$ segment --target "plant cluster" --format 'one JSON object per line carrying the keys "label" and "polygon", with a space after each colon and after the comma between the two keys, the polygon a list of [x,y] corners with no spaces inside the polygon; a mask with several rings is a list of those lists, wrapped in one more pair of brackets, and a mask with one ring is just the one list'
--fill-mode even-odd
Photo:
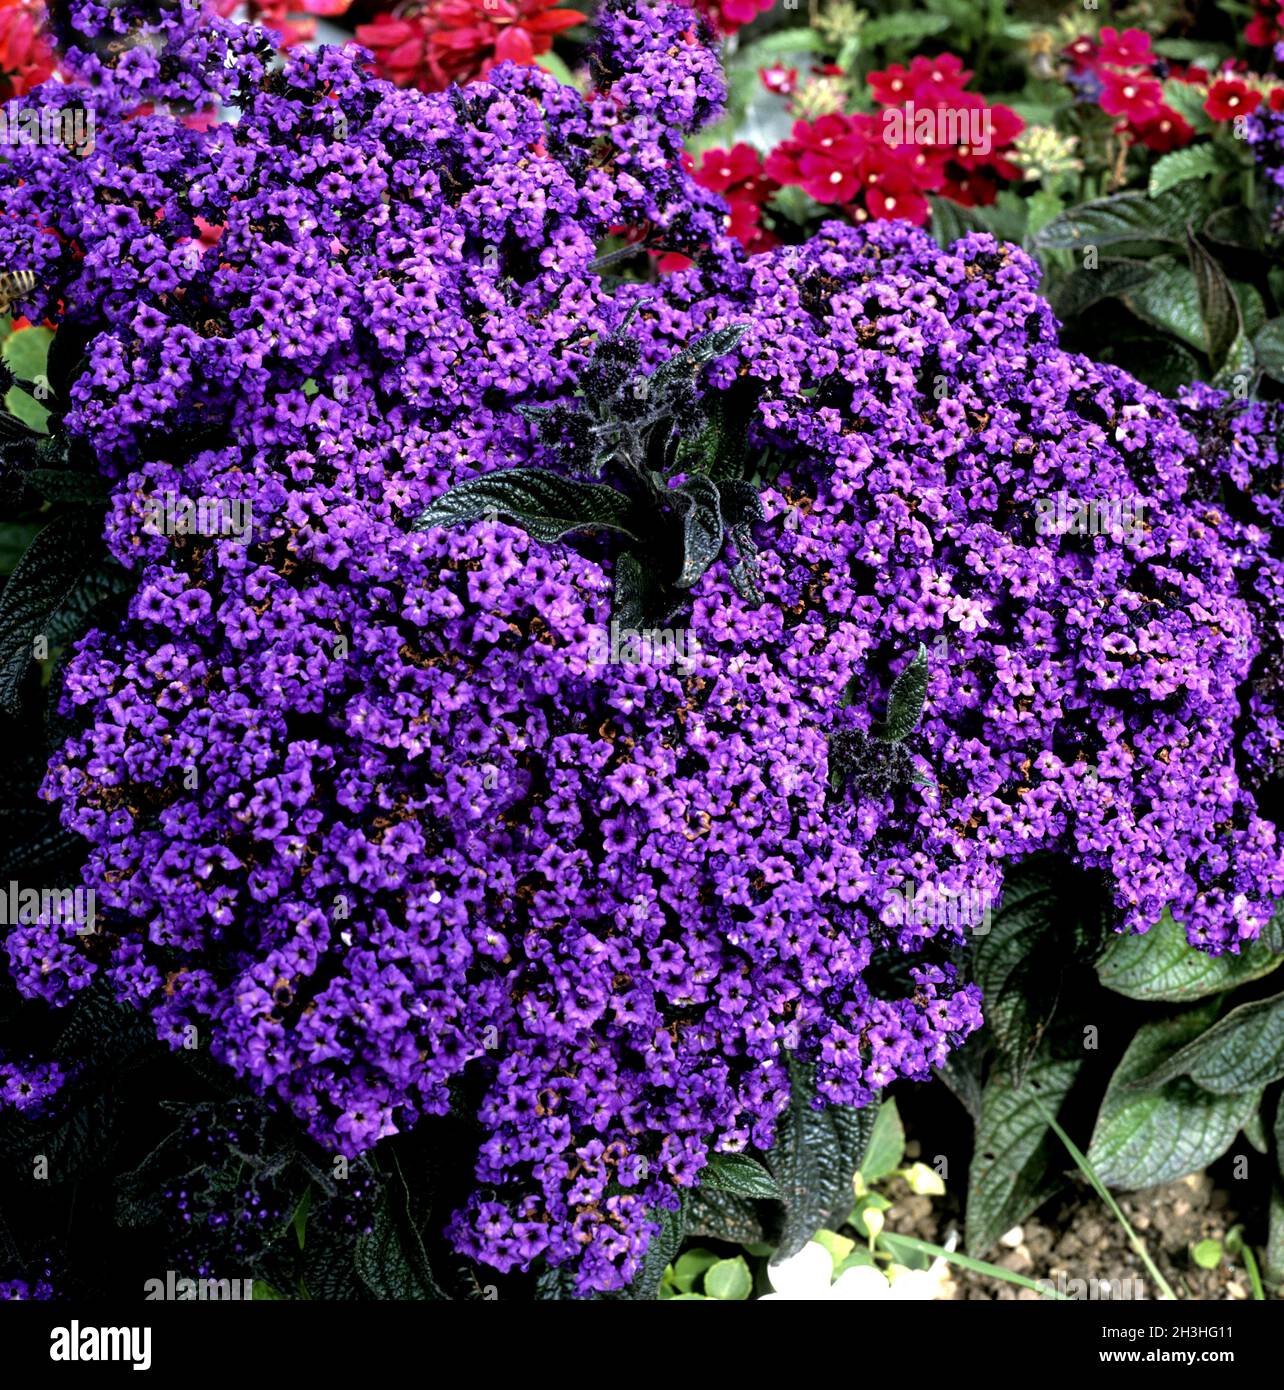
{"label": "plant cluster", "polygon": [[[941,1070],[981,1023],[983,993],[1003,1021],[1007,956],[976,961],[949,900],[966,891],[1012,907],[1027,860],[1055,855],[1097,884],[1117,930],[1143,933],[1170,913],[1194,962],[1238,961],[1269,929],[1284,867],[1268,797],[1280,765],[1279,408],[1201,386],[1175,399],[1063,347],[1032,256],[977,229],[944,248],[907,220],[827,221],[812,237],[749,257],[726,229],[727,203],[692,177],[683,143],[724,109],[723,79],[709,32],[689,9],[649,1],[602,11],[587,96],[533,67],[500,62],[483,82],[426,95],[376,78],[360,52],[276,46],[265,32],[182,7],[71,5],[56,17],[71,85],[36,88],[32,107],[82,101],[98,118],[94,153],[48,144],[12,150],[0,189],[0,262],[23,275],[6,402],[30,434],[8,462],[13,485],[56,506],[0,598],[1,696],[20,714],[43,700],[33,640],[57,628],[70,649],[52,684],[53,749],[41,782],[98,903],[97,931],[52,910],[14,925],[5,948],[24,1006],[77,1012],[100,994],[142,1017],[178,1060],[194,1051],[240,1096],[183,1104],[179,1137],[139,1165],[150,1220],[200,1225],[183,1258],[212,1268],[220,1251],[287,1288],[322,1276],[276,1263],[305,1201],[331,1206],[328,1287],[441,1294],[421,1238],[427,1217],[475,1271],[540,1275],[543,1294],[654,1292],[685,1231],[757,1219],[786,1256],[852,1212],[851,1186],[882,1090]],[[62,1124],[88,1084],[83,1063],[4,1046],[17,1123]],[[611,623],[686,629],[697,639],[676,665],[602,658]],[[1042,525],[1049,503],[1125,498],[1145,522],[1105,536]],[[234,537],[155,528],[165,498],[239,507],[252,523]],[[623,229],[636,247],[688,262],[656,282],[611,276],[602,245]],[[936,60],[880,74],[884,86],[939,74],[968,102],[960,66]],[[370,1191],[336,1185],[318,1154],[370,1168]],[[423,1160],[435,1137],[464,1158],[464,1182]],[[1203,303],[1219,293],[1188,235]],[[1030,1064],[1042,1027],[1029,1017],[1019,1056]],[[1273,1081],[1269,1060],[1240,1089]]]}

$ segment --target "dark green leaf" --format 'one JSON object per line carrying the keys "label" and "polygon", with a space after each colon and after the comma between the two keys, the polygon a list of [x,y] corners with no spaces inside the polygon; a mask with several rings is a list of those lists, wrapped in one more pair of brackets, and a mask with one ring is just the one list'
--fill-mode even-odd
{"label": "dark green leaf", "polygon": [[1274,954],[1261,942],[1246,944],[1238,955],[1226,954],[1213,958],[1189,945],[1184,930],[1165,911],[1159,923],[1144,935],[1115,935],[1096,965],[1101,984],[1114,992],[1142,1001],[1185,1002],[1212,995],[1265,975],[1276,969],[1284,958]]}
{"label": "dark green leaf", "polygon": [[750,1198],[778,1198],[779,1192],[776,1183],[765,1167],[747,1155],[740,1153],[719,1153],[712,1156],[709,1163],[700,1176],[700,1188]]}
{"label": "dark green leaf", "polygon": [[916,728],[921,717],[929,679],[927,647],[920,642],[918,650],[911,662],[894,680],[889,696],[887,718],[875,736],[886,742],[900,743]]}
{"label": "dark green leaf", "polygon": [[765,1160],[779,1187],[784,1208],[783,1224],[778,1243],[778,1257],[783,1260],[798,1252],[819,1229],[846,1218],[853,1199],[853,1178],[863,1159],[875,1118],[873,1105],[860,1110],[835,1106],[817,1110],[812,1108],[813,1086],[801,1066],[792,1066],[793,1092],[790,1107],[778,1121],[776,1141]]}
{"label": "dark green leaf", "polygon": [[1137,1089],[1133,1085],[1208,1026],[1217,1011],[1214,1003],[1174,1018],[1141,1026],[1111,1079],[1099,1113],[1087,1157],[1103,1182],[1110,1186],[1135,1190],[1173,1181],[1207,1167],[1225,1152],[1260,1101],[1260,1093],[1214,1096],[1181,1076],[1154,1089]]}
{"label": "dark green leaf", "polygon": [[1193,270],[1185,263],[1164,256],[1151,262],[1153,273],[1151,277],[1122,294],[1123,302],[1142,320],[1173,334],[1201,353],[1207,350],[1206,327],[1201,314],[1198,284]]}
{"label": "dark green leaf", "polygon": [[1276,381],[1284,382],[1284,316],[1270,319],[1259,330],[1254,338],[1253,343],[1257,360],[1264,371]]}
{"label": "dark green leaf", "polygon": [[703,334],[657,368],[650,378],[652,392],[665,387],[682,375],[694,373],[698,368],[733,351],[747,332],[749,323],[741,323],[719,328]]}
{"label": "dark green leaf", "polygon": [[630,1286],[619,1294],[606,1296],[612,1299],[623,1299],[629,1301],[651,1301],[656,1299],[665,1270],[676,1258],[686,1233],[685,1209],[680,1205],[676,1210],[665,1208],[653,1208],[649,1217],[659,1225],[659,1231],[652,1236],[638,1272]]}
{"label": "dark green leaf", "polygon": [[1063,864],[1035,859],[1012,868],[1004,882],[1000,906],[992,913],[989,932],[979,936],[975,950],[973,975],[983,994],[985,1018],[999,1053],[999,1061],[1015,1084],[1019,1082],[1041,1043],[1060,1004],[1069,969],[1094,951],[1099,924],[1091,897],[1067,892]]}
{"label": "dark green leaf", "polygon": [[1277,1096],[1274,1124],[1274,1142],[1276,1161],[1276,1171],[1273,1175],[1269,1201],[1268,1233],[1265,1260],[1267,1277],[1275,1284],[1284,1284],[1284,1094]]}
{"label": "dark green leaf", "polygon": [[634,505],[626,495],[607,485],[571,480],[538,468],[514,468],[491,472],[456,486],[440,497],[413,523],[412,530],[465,525],[492,514],[512,519],[540,543],[553,543],[571,532],[599,527],[616,530],[637,539],[631,528],[636,525]]}
{"label": "dark green leaf", "polygon": [[718,485],[708,478],[695,476],[671,493],[672,499],[682,513],[683,523],[683,565],[675,583],[678,588],[689,588],[698,581],[717,557],[723,545],[723,525]]}
{"label": "dark green leaf", "polygon": [[622,630],[641,630],[646,621],[646,600],[648,588],[645,572],[637,557],[630,552],[623,552],[617,557],[615,565],[612,616]]}
{"label": "dark green leaf", "polygon": [[1223,163],[1219,148],[1210,142],[1173,151],[1163,156],[1154,163],[1150,170],[1148,190],[1151,197],[1155,197],[1180,183],[1193,179],[1203,179],[1215,172]]}
{"label": "dark green leaf", "polygon": [[1080,1066],[1079,1061],[1036,1060],[1019,1087],[1014,1087],[1002,1073],[991,1079],[984,1089],[981,1123],[978,1127],[970,1172],[966,1217],[966,1249],[970,1255],[983,1256],[1004,1232],[1020,1222],[1062,1185],[1059,1151],[1046,1117],[1059,1109]]}
{"label": "dark green leaf", "polygon": [[1165,241],[1185,245],[1187,224],[1201,221],[1211,206],[1208,193],[1200,183],[1184,182],[1153,198],[1143,193],[1122,193],[1089,202],[1067,211],[1044,226],[1033,239],[1036,248],[1042,250],[1114,245],[1132,242]]}
{"label": "dark green leaf", "polygon": [[419,1301],[444,1297],[440,1290],[426,1286],[416,1274],[404,1249],[397,1222],[389,1208],[391,1195],[386,1193],[375,1214],[371,1230],[358,1236],[353,1253],[355,1274],[376,1299],[392,1301]]}
{"label": "dark green leaf", "polygon": [[948,250],[956,241],[972,232],[990,232],[991,228],[982,209],[967,207],[942,196],[929,195],[931,210],[931,229],[933,237],[942,248]]}
{"label": "dark green leaf", "polygon": [[23,478],[27,485],[47,500],[74,503],[99,503],[106,501],[110,491],[110,485],[104,478],[70,469],[48,468],[36,468],[25,471]]}
{"label": "dark green leaf", "polygon": [[1264,228],[1253,212],[1242,205],[1233,205],[1220,208],[1211,213],[1205,222],[1202,231],[1204,237],[1219,244],[1247,250],[1261,249],[1264,235]]}
{"label": "dark green leaf", "polygon": [[[318,1227],[304,1250],[303,1285],[310,1299],[336,1302],[367,1301],[372,1297],[369,1289],[357,1275],[355,1261],[356,1240],[371,1237],[355,1237],[344,1231]],[[369,1246],[365,1258],[369,1261]]]}
{"label": "dark green leaf", "polygon": [[1207,251],[1193,234],[1188,234],[1187,243],[1190,260],[1195,278],[1208,353],[1214,372],[1219,372],[1226,363],[1232,346],[1241,334],[1243,326],[1238,302],[1227,277],[1218,261]]}
{"label": "dark green leaf", "polygon": [[1138,1088],[1153,1089],[1185,1074],[1197,1084],[1216,1095],[1256,1092],[1284,1075],[1284,994],[1240,1005],[1135,1083]]}
{"label": "dark green leaf", "polygon": [[1258,1152],[1262,1154],[1268,1154],[1270,1147],[1269,1140],[1266,1133],[1263,1106],[1259,1103],[1255,1103],[1249,1115],[1242,1126],[1242,1131],[1247,1142]]}
{"label": "dark green leaf", "polygon": [[1155,268],[1152,262],[1121,259],[1107,259],[1101,261],[1096,269],[1077,269],[1058,283],[1050,299],[1051,306],[1058,319],[1068,321],[1105,299],[1116,297],[1141,286],[1155,274]]}
{"label": "dark green leaf", "polygon": [[0,705],[12,711],[16,708],[19,686],[34,652],[34,642],[37,636],[53,637],[51,630],[64,606],[75,602],[77,588],[87,571],[97,564],[101,551],[101,517],[75,512],[50,523],[39,532],[17,564],[0,595]]}
{"label": "dark green leaf", "polygon": [[741,1245],[748,1245],[763,1241],[765,1230],[755,1202],[751,1199],[716,1191],[703,1186],[692,1192],[687,1205],[688,1233],[693,1236],[701,1236]]}
{"label": "dark green leaf", "polygon": [[733,403],[728,392],[712,392],[706,395],[703,403],[707,416],[705,427],[697,433],[680,441],[675,460],[675,471],[682,473],[699,473],[710,477],[720,484],[741,479],[743,475],[750,413],[740,401]]}

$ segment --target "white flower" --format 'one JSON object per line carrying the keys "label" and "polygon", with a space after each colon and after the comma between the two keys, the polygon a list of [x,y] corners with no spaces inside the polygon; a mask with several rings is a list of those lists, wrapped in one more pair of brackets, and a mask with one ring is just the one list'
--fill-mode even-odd
{"label": "white flower", "polygon": [[783,1261],[769,1264],[767,1272],[774,1292],[761,1296],[760,1300],[817,1301],[928,1301],[943,1297],[943,1283],[948,1274],[946,1262],[938,1257],[927,1270],[912,1270],[893,1263],[886,1275],[874,1265],[853,1265],[833,1280],[833,1259],[829,1251],[817,1241],[811,1241],[797,1254]]}
{"label": "white flower", "polygon": [[804,1246],[797,1254],[783,1261],[769,1263],[767,1271],[773,1290],[771,1294],[763,1295],[759,1302],[767,1299],[816,1301],[830,1299],[833,1273],[833,1263],[829,1251],[823,1246],[813,1241]]}

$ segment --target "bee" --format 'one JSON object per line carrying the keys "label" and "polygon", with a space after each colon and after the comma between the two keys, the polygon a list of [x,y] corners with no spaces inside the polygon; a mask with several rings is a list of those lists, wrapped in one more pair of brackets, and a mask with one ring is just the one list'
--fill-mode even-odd
{"label": "bee", "polygon": [[12,272],[0,272],[0,314],[8,313],[12,305],[28,297],[36,285],[38,279],[34,271],[27,270]]}

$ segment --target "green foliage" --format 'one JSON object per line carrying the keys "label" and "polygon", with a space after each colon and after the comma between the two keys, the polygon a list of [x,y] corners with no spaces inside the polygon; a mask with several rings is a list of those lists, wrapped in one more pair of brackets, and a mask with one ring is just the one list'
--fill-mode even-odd
{"label": "green foliage", "polygon": [[[450,488],[414,521],[412,530],[467,524],[485,517],[512,519],[540,543],[553,544],[578,531],[608,530],[624,538],[616,557],[615,619],[628,628],[673,614],[730,541],[738,553],[730,578],[749,601],[762,601],[755,580],[753,527],[765,517],[757,489],[745,476],[747,400],[712,390],[700,396],[696,377],[707,364],[734,351],[748,325],[735,325],[707,332],[647,375],[638,370],[639,349],[627,322],[616,333],[599,338],[581,378],[576,405],[528,406],[521,412],[539,425],[541,440],[556,453],[562,472],[535,466],[494,471]],[[585,481],[611,473],[612,483]]]}
{"label": "green foliage", "polygon": [[1079,1062],[1042,1059],[1033,1063],[1019,1085],[1013,1085],[1003,1074],[994,1075],[985,1087],[969,1180],[966,1217],[966,1248],[971,1255],[984,1255],[1005,1231],[1021,1221],[1062,1185],[1055,1140],[1050,1131],[1048,1112],[1059,1109],[1078,1071]]}
{"label": "green foliage", "polygon": [[714,1154],[701,1176],[701,1187],[709,1191],[727,1193],[738,1197],[772,1199],[779,1197],[779,1190],[775,1180],[765,1167],[747,1155],[739,1153]]}
{"label": "green foliage", "polygon": [[1180,1076],[1158,1086],[1137,1084],[1210,1023],[1215,1004],[1184,1013],[1175,1018],[1144,1025],[1137,1032],[1109,1084],[1099,1112],[1087,1157],[1106,1185],[1134,1190],[1171,1181],[1206,1167],[1222,1155],[1260,1103],[1260,1091],[1218,1097]]}
{"label": "green foliage", "polygon": [[0,706],[12,712],[17,706],[21,682],[33,657],[37,638],[46,638],[50,649],[73,634],[86,611],[115,588],[117,581],[105,559],[101,539],[101,517],[87,511],[76,511],[50,522],[36,535],[11,573],[0,596]]}
{"label": "green foliage", "polygon": [[814,1091],[809,1078],[795,1065],[791,1106],[778,1122],[776,1142],[764,1159],[780,1190],[783,1213],[778,1241],[781,1259],[797,1253],[819,1228],[830,1225],[848,1213],[852,1197],[852,1180],[864,1157],[876,1121],[872,1106],[861,1110],[834,1105],[813,1109]]}
{"label": "green foliage", "polygon": [[1238,955],[1226,954],[1216,957],[1191,949],[1183,929],[1166,911],[1158,924],[1147,933],[1115,935],[1095,965],[1102,984],[1114,992],[1139,1001],[1183,1003],[1217,994],[1272,973],[1284,959],[1264,941],[1247,944]]}

